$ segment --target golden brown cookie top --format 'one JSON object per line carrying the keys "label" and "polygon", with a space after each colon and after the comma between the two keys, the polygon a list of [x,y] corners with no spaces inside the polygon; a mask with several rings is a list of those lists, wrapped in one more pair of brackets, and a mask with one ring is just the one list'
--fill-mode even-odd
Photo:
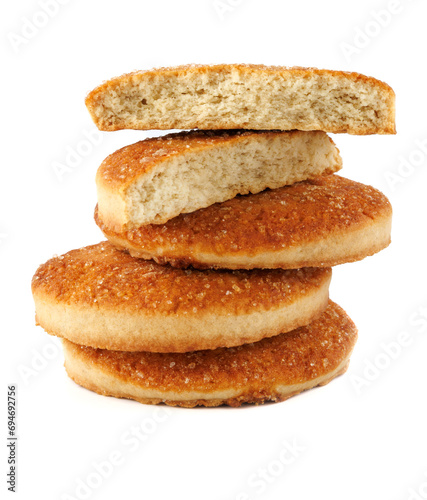
{"label": "golden brown cookie top", "polygon": [[41,294],[58,303],[79,305],[133,312],[138,311],[156,314],[194,314],[218,310],[223,314],[227,312],[233,314],[273,308],[294,301],[297,296],[304,295],[329,279],[331,271],[329,268],[324,269],[308,268],[286,271],[282,270],[222,271],[211,270],[201,271],[190,269],[182,270],[131,257],[127,253],[116,250],[108,241],[95,245],[71,251],[61,256],[53,258],[39,267],[32,281],[33,294]]}

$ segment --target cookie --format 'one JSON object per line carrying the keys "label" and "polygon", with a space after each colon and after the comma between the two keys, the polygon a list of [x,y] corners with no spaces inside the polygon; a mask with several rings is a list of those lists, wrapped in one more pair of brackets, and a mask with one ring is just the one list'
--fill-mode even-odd
{"label": "cookie", "polygon": [[119,231],[152,223],[156,224],[163,223],[182,213],[188,213],[232,198],[238,194],[258,193],[268,188],[276,188],[320,175],[333,173],[341,168],[342,162],[337,149],[331,139],[323,132],[310,132],[202,131],[190,131],[149,139],[124,147],[106,158],[98,170],[96,178],[99,212],[103,220],[112,228]]}
{"label": "cookie", "polygon": [[203,271],[178,269],[135,258],[114,248],[109,242],[72,251],[50,260],[39,267],[32,281],[32,290],[36,307],[36,320],[48,333],[91,347],[128,351],[179,352],[234,346],[259,340],[309,323],[323,311],[327,304],[331,270],[325,269],[229,271]]}
{"label": "cookie", "polygon": [[169,353],[126,352],[97,349],[78,345],[64,339],[65,366],[69,376],[80,385],[103,395],[132,399],[149,404],[165,403],[169,405],[186,407],[227,405],[238,406],[244,403],[262,403],[266,401],[282,401],[303,391],[326,383],[346,371],[357,336],[356,326],[339,306],[330,301],[324,313],[309,325],[263,340],[238,347],[173,354]]}
{"label": "cookie", "polygon": [[387,84],[373,78],[356,73],[311,68],[270,66],[243,64],[220,64],[216,65],[193,65],[134,72],[107,81],[90,92],[86,99],[86,105],[97,127],[101,130],[140,129],[198,129],[321,130],[326,132],[358,134],[395,134],[395,94]]}

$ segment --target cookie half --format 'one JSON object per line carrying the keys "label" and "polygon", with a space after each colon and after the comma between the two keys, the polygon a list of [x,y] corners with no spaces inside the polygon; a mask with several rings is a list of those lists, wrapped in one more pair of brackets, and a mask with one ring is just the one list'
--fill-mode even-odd
{"label": "cookie half", "polygon": [[191,65],[172,68],[162,68],[126,74],[103,83],[88,94],[85,104],[99,130],[140,129],[189,129],[196,128],[208,130],[220,129],[295,130],[322,130],[326,132],[360,134],[395,134],[395,94],[387,84],[373,78],[356,73],[311,68],[270,66],[242,64],[220,64],[216,65]]}
{"label": "cookie half", "polygon": [[163,223],[182,213],[188,213],[232,198],[238,194],[258,193],[268,188],[276,188],[320,175],[333,173],[341,168],[342,160],[334,143],[324,132],[232,131],[190,131],[148,139],[125,147],[108,156],[99,167],[96,177],[99,213],[104,221],[112,228],[118,231],[152,223]]}
{"label": "cookie half", "polygon": [[313,387],[326,384],[334,378],[346,371],[357,336],[356,326],[339,306],[330,301],[326,311],[309,325],[257,342],[238,347],[186,353],[159,353],[110,351],[81,346],[64,340],[65,367],[69,376],[80,385],[103,395],[132,399],[149,404],[165,403],[169,405],[186,407],[230,405],[239,406],[243,403],[262,403],[266,401],[281,401]]}
{"label": "cookie half", "polygon": [[239,196],[225,202],[216,204],[189,214],[183,214],[161,225],[146,225],[134,230],[118,232],[111,229],[95,210],[95,220],[104,234],[116,247],[128,250],[131,255],[179,267],[243,269],[266,268],[296,269],[302,267],[325,267],[360,260],[385,248],[390,244],[392,209],[387,197],[372,187],[335,175],[329,175],[253,195]]}
{"label": "cookie half", "polygon": [[234,346],[256,341],[309,323],[326,308],[332,270],[311,268],[297,270],[205,271],[178,269],[135,258],[114,248],[109,242],[72,251],[50,260],[39,267],[32,281],[32,289],[36,307],[36,321],[49,333],[79,344],[100,348],[128,351],[178,352]]}

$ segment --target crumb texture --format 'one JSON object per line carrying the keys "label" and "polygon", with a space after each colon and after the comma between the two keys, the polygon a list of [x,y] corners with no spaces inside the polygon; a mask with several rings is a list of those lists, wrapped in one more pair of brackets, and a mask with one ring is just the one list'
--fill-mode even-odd
{"label": "crumb texture", "polygon": [[226,65],[200,66],[194,65],[130,73],[104,83],[88,94],[86,104],[95,123],[101,130],[138,129],[220,129],[295,130],[322,130],[326,132],[345,132],[353,134],[395,133],[394,115],[395,111],[394,92],[386,83],[360,74],[310,68],[291,68],[255,65]]}
{"label": "crumb texture", "polygon": [[179,214],[191,212],[232,198],[238,194],[258,193],[268,188],[272,189],[324,174],[330,174],[340,169],[343,163],[337,149],[331,139],[323,132],[278,132],[232,131],[189,131],[145,140],[120,149],[105,159],[97,172],[98,206],[103,218],[112,226],[119,228],[137,227],[150,223],[163,223]]}

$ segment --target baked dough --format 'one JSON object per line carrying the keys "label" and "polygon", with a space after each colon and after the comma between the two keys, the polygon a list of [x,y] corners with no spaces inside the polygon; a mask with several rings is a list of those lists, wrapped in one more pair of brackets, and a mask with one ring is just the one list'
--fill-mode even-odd
{"label": "baked dough", "polygon": [[103,220],[112,228],[118,231],[151,223],[163,223],[181,213],[188,213],[232,198],[238,194],[257,193],[267,188],[276,188],[320,175],[333,173],[341,168],[342,161],[338,151],[331,139],[324,132],[230,131],[190,131],[148,139],[125,147],[108,156],[101,165],[96,176],[99,212]]}
{"label": "baked dough", "polygon": [[120,232],[111,230],[95,210],[95,220],[107,238],[118,248],[129,250],[131,255],[183,268],[191,265],[196,268],[226,268],[230,269],[324,267],[360,260],[387,247],[390,241],[392,211],[390,203],[382,193],[372,187],[334,175],[329,175],[253,195],[239,196],[231,200],[188,214],[181,215],[162,225],[146,225],[134,230]]}
{"label": "baked dough", "polygon": [[109,242],[72,251],[50,260],[39,267],[32,281],[32,289],[36,307],[36,321],[49,333],[80,344],[100,348],[129,351],[179,352],[234,346],[259,340],[307,324],[320,314],[327,306],[331,269],[228,271],[214,271],[182,270],[135,258],[114,248]]}
{"label": "baked dough", "polygon": [[132,399],[149,404],[165,403],[169,405],[186,407],[230,405],[239,406],[243,403],[262,403],[266,401],[281,401],[312,387],[324,385],[347,369],[349,359],[357,337],[357,331],[355,325],[340,307],[331,302],[325,312],[310,325],[257,342],[238,347],[178,354],[137,352],[133,353],[95,349],[74,344],[64,339],[65,366],[69,376],[80,385],[100,394]]}
{"label": "baked dough", "polygon": [[111,79],[91,91],[86,98],[86,105],[95,123],[100,130],[138,129],[142,130],[159,129],[198,129],[321,130],[328,132],[346,132],[352,134],[395,134],[395,96],[393,90],[386,84],[378,80],[356,73],[309,68],[269,66],[242,64],[220,64],[216,65],[192,65],[135,72]]}

